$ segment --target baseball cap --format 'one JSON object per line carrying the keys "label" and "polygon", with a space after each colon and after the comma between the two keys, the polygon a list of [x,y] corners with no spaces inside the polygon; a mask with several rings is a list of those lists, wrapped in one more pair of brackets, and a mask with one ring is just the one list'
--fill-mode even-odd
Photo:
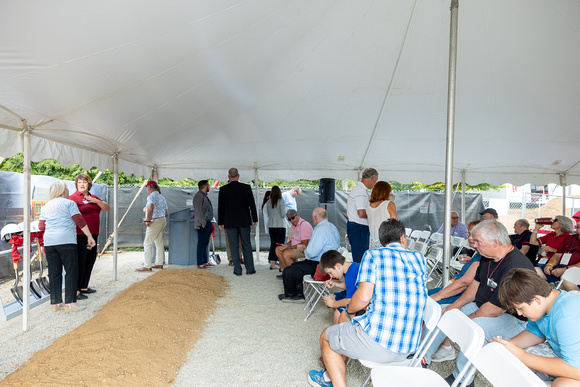
{"label": "baseball cap", "polygon": [[580,218],[580,210],[576,212],[572,217],[572,218],[576,218],[574,219],[579,220]]}
{"label": "baseball cap", "polygon": [[488,208],[483,211],[479,212],[480,216],[481,215],[488,213],[493,215],[494,216],[498,216],[498,214],[496,210],[492,208]]}
{"label": "baseball cap", "polygon": [[286,213],[286,217],[289,218],[291,218],[297,215],[297,211],[293,209],[289,209]]}
{"label": "baseball cap", "polygon": [[147,182],[146,186],[148,186],[157,185],[156,181],[151,180]]}

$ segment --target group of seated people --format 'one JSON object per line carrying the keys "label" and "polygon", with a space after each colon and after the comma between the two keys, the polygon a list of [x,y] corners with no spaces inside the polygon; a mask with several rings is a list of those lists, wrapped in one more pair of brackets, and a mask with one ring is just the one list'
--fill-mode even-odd
{"label": "group of seated people", "polygon": [[[423,311],[429,296],[442,305],[443,313],[458,308],[483,329],[486,342],[497,341],[545,380],[554,380],[553,386],[580,385],[580,336],[573,334],[574,326],[580,322],[580,297],[562,290],[554,290],[540,274],[560,276],[567,266],[580,264],[580,253],[575,252],[579,242],[578,234],[572,234],[565,217],[556,217],[552,225],[555,236],[536,237],[536,228],[528,243],[552,254],[543,269],[537,269],[524,252],[513,243],[507,230],[487,208],[482,217],[486,220],[470,222],[466,236],[475,254],[450,284],[444,288],[427,290],[428,274],[426,260],[419,252],[408,250],[404,223],[396,219],[387,220],[379,227],[379,238],[383,247],[367,249],[360,264],[347,262],[338,251],[340,240],[336,227],[329,222],[325,210],[317,207],[313,213],[314,228],[310,240],[279,248],[303,252],[305,259],[291,262],[283,269],[284,293],[279,296],[282,301],[303,302],[302,277],[306,274],[314,275],[317,269],[331,277],[326,283],[328,287],[343,290],[324,299],[325,304],[334,309],[334,325],[323,330],[320,340],[322,370],[311,370],[307,379],[312,386],[346,386],[346,358],[360,359],[383,363],[403,361],[416,350],[422,334]],[[451,385],[467,361],[461,352],[457,354],[443,334],[439,334],[427,351],[423,363],[427,367],[433,362],[456,359],[456,368],[445,380]],[[553,247],[552,240],[562,239],[560,247]],[[469,387],[474,385],[472,375],[470,380],[463,380]],[[564,256],[569,261],[561,263]],[[496,336],[511,338],[505,340]]]}

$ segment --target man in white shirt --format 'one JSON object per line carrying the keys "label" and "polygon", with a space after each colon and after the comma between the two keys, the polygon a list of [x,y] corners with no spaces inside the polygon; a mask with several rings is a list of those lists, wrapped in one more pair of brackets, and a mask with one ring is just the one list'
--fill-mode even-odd
{"label": "man in white shirt", "polygon": [[347,235],[351,245],[353,261],[359,263],[361,262],[363,254],[369,247],[369,230],[366,211],[370,195],[368,190],[373,188],[378,179],[378,172],[373,168],[368,168],[363,171],[361,180],[349,194],[347,204]]}

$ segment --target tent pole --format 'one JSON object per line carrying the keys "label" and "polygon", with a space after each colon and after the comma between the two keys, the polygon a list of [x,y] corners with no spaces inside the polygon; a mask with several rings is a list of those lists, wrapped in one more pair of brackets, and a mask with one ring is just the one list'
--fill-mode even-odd
{"label": "tent pole", "polygon": [[562,215],[566,217],[566,184],[567,186],[566,177],[566,173],[562,173],[559,175],[560,185],[562,188]]}
{"label": "tent pole", "polygon": [[31,276],[30,269],[30,251],[31,247],[30,234],[30,225],[31,203],[30,191],[31,181],[31,127],[26,125],[22,133],[23,155],[23,177],[24,181],[23,188],[23,193],[24,197],[23,204],[23,258],[22,262],[23,274],[23,331],[28,331],[29,327],[30,292],[30,280]]}
{"label": "tent pole", "polygon": [[[256,254],[256,261],[259,262],[260,260],[260,212],[262,211],[257,211],[257,224],[255,232]],[[258,172],[257,163],[254,163],[255,181],[255,201],[257,209],[259,208],[259,176]]]}
{"label": "tent pole", "polygon": [[462,187],[461,208],[461,223],[466,224],[465,214],[466,212],[466,184],[466,171],[462,169]]}
{"label": "tent pole", "polygon": [[443,287],[447,286],[449,282],[449,266],[451,251],[450,239],[451,227],[452,196],[453,192],[453,156],[454,136],[455,114],[456,73],[457,49],[457,33],[459,0],[451,0],[451,7],[449,57],[448,101],[447,124],[446,151],[445,186],[445,205],[443,251]]}
{"label": "tent pole", "polygon": [[118,155],[116,152],[113,157],[113,172],[114,176],[113,195],[113,223],[113,239],[114,237],[113,246],[113,281],[117,281],[118,253],[118,226],[119,228],[118,219],[118,184],[119,180],[118,167]]}

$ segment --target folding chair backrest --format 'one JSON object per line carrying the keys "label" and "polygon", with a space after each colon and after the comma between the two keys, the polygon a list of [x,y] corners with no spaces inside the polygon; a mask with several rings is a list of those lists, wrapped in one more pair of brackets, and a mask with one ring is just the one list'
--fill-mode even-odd
{"label": "folding chair backrest", "polygon": [[437,246],[431,246],[427,255],[426,254],[426,258],[430,261],[436,262],[440,262],[442,259],[443,254],[443,250],[441,247]]}
{"label": "folding chair backrest", "polygon": [[436,332],[434,332],[441,317],[441,306],[435,301],[431,297],[427,297],[427,300],[423,314],[423,319],[424,327],[429,333],[424,335],[419,345],[411,362],[410,367],[420,367],[420,362],[423,357],[428,349],[427,343],[429,343],[431,336]]}
{"label": "folding chair backrest", "polygon": [[412,233],[412,229],[410,228],[405,228],[405,233],[407,237],[410,237],[411,233]]}
{"label": "folding chair backrest", "polygon": [[495,387],[511,387],[516,386],[545,387],[546,384],[532,371],[520,361],[511,353],[499,343],[494,342],[487,345],[481,349],[473,361],[474,365],[481,374]]}
{"label": "folding chair backrest", "polygon": [[414,242],[413,250],[422,254],[423,255],[425,255],[427,248],[428,247],[427,242],[421,241],[419,240]]}
{"label": "folding chair backrest", "polygon": [[410,238],[414,239],[415,241],[419,239],[420,239],[422,231],[418,230],[413,230],[410,235]]}
{"label": "folding chair backrest", "polygon": [[420,240],[427,242],[429,240],[431,233],[430,231],[426,230],[424,231],[422,231],[420,235]]}
{"label": "folding chair backrest", "polygon": [[408,238],[407,241],[407,249],[410,250],[414,251],[415,240],[414,240],[410,238]]}
{"label": "folding chair backrest", "polygon": [[576,285],[580,285],[580,267],[571,267],[565,271],[561,278],[562,278],[556,289],[559,289],[563,283],[564,279]]}
{"label": "folding chair backrest", "polygon": [[435,232],[437,233],[433,233],[430,237],[430,242],[432,242],[434,244],[439,244],[443,242],[443,234],[439,233]]}
{"label": "folding chair backrest", "polygon": [[468,317],[458,309],[452,309],[444,314],[437,325],[440,330],[452,341],[458,344],[461,349],[461,351],[468,360],[464,368],[460,372],[455,381],[461,381],[470,368],[474,358],[483,346],[485,337],[483,329],[475,323]]}
{"label": "folding chair backrest", "polygon": [[451,239],[451,245],[455,246],[456,247],[463,247],[464,245],[465,239],[460,237],[454,236],[452,236]]}

